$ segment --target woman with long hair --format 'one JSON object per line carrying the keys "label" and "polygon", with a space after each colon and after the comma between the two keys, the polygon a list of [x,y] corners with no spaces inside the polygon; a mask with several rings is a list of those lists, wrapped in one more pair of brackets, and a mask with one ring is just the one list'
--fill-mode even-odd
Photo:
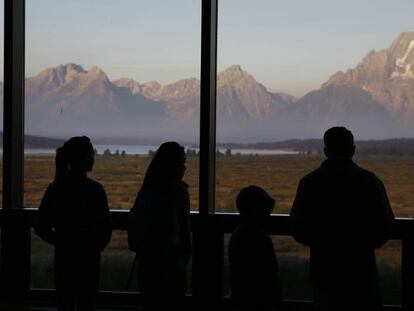
{"label": "woman with long hair", "polygon": [[70,138],[64,145],[57,150],[55,161],[56,168],[55,179],[47,188],[40,205],[35,231],[41,238],[55,247],[55,284],[57,293],[58,311],[72,310],[85,311],[93,310],[94,297],[99,285],[99,274],[101,253],[111,239],[111,225],[106,194],[101,184],[87,177],[87,173],[93,170],[94,158],[94,150],[89,138],[84,136]]}
{"label": "woman with long hair", "polygon": [[131,210],[129,221],[129,247],[137,253],[138,261],[138,281],[146,310],[160,310],[167,303],[170,309],[182,304],[186,289],[186,270],[191,254],[190,217],[190,209],[188,185],[182,181],[184,175],[186,158],[184,148],[175,142],[168,142],[161,145],[154,156],[148,168],[141,188],[138,193],[134,206]]}

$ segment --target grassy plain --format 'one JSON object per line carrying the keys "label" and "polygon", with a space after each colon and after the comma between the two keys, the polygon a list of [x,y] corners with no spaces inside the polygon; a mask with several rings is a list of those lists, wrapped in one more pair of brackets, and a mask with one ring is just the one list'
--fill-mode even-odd
{"label": "grassy plain", "polygon": [[[259,185],[266,189],[277,201],[276,213],[288,213],[292,203],[300,177],[319,166],[322,158],[315,155],[289,155],[263,156],[234,156],[217,158],[216,185],[216,211],[235,212],[234,201],[239,190],[246,185],[253,184]],[[129,209],[132,205],[143,178],[150,159],[145,156],[98,156],[91,177],[102,183],[106,190],[111,208]],[[414,210],[414,156],[365,156],[355,158],[357,163],[377,174],[385,184],[395,216],[411,217]],[[311,297],[310,287],[307,278],[307,266],[308,250],[295,242],[289,237],[275,237],[274,241],[281,268],[282,277],[285,290],[284,296],[292,298]],[[112,289],[125,290],[128,275],[134,256],[127,248],[125,233],[117,232],[103,256],[101,285],[103,289]],[[25,207],[37,207],[48,184],[53,178],[54,170],[53,157],[41,156],[30,156],[25,159]],[[381,285],[383,289],[385,302],[397,304],[400,300],[400,260],[401,242],[391,241],[377,252]],[[48,287],[53,286],[52,260],[53,256],[53,249],[33,236],[32,251],[32,282],[34,287]],[[185,179],[190,186],[191,201],[192,209],[198,210],[198,157],[189,157]],[[226,269],[224,281],[228,289],[228,269]]]}

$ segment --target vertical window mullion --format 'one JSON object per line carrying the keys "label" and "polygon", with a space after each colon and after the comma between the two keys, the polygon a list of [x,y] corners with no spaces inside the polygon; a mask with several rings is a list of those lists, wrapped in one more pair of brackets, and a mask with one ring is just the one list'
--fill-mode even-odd
{"label": "vertical window mullion", "polygon": [[192,225],[193,231],[192,292],[200,310],[215,309],[222,298],[223,262],[224,252],[223,233],[215,216],[210,217],[215,211],[215,160],[216,138],[216,96],[217,64],[217,10],[218,0],[202,0],[201,73],[200,110],[200,180],[199,207],[200,215]]}
{"label": "vertical window mullion", "polygon": [[202,16],[201,53],[201,79],[200,102],[200,181],[199,197],[200,201],[199,211],[203,216],[215,212],[215,160],[216,138],[216,91],[217,69],[217,12],[218,0],[202,0]]}
{"label": "vertical window mullion", "polygon": [[3,206],[4,210],[1,239],[2,246],[1,251],[1,281],[6,293],[19,295],[29,290],[30,286],[30,231],[23,221],[23,215],[17,211],[23,207],[23,195],[24,187],[23,183],[24,145],[24,104],[25,48],[25,0],[4,0],[4,106],[3,139]]}
{"label": "vertical window mullion", "polygon": [[4,164],[3,169],[3,207],[6,209],[14,209],[23,207],[23,180],[24,126],[24,19],[24,0],[5,0],[5,19],[4,62],[4,106],[3,157]]}

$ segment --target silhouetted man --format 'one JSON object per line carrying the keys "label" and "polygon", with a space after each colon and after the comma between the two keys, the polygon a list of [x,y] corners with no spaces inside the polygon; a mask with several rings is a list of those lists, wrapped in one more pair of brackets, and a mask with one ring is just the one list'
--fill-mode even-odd
{"label": "silhouetted man", "polygon": [[352,160],[355,150],[353,135],[350,131],[343,127],[334,127],[325,132],[324,138],[325,147],[324,151],[327,158],[319,168],[302,178],[299,184],[295,200],[291,212],[294,238],[299,242],[310,247],[310,273],[314,291],[314,298],[317,310],[381,310],[381,301],[377,281],[377,275],[374,249],[378,248],[384,244],[387,240],[394,218],[383,184],[374,174],[357,166]]}

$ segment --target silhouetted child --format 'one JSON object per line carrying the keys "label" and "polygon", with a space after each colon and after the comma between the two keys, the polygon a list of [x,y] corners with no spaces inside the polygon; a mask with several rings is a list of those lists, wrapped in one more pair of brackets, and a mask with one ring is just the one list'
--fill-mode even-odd
{"label": "silhouetted child", "polygon": [[98,288],[101,252],[109,242],[111,237],[111,226],[107,199],[103,187],[97,182],[87,177],[87,172],[92,170],[94,162],[94,149],[88,137],[73,137],[57,150],[56,157],[56,172],[55,179],[48,187],[43,197],[40,207],[35,231],[41,238],[55,247],[55,280],[59,311],[88,311],[93,310],[94,296]]}
{"label": "silhouetted child", "polygon": [[275,200],[270,197],[262,188],[255,186],[250,186],[241,190],[237,197],[236,202],[241,217],[241,222],[231,236],[229,247],[229,255],[231,274],[231,288],[233,300],[240,309],[261,310],[272,310],[276,309],[280,302],[281,289],[278,274],[278,263],[276,258],[272,241],[270,237],[265,231],[264,227],[275,204]]}

